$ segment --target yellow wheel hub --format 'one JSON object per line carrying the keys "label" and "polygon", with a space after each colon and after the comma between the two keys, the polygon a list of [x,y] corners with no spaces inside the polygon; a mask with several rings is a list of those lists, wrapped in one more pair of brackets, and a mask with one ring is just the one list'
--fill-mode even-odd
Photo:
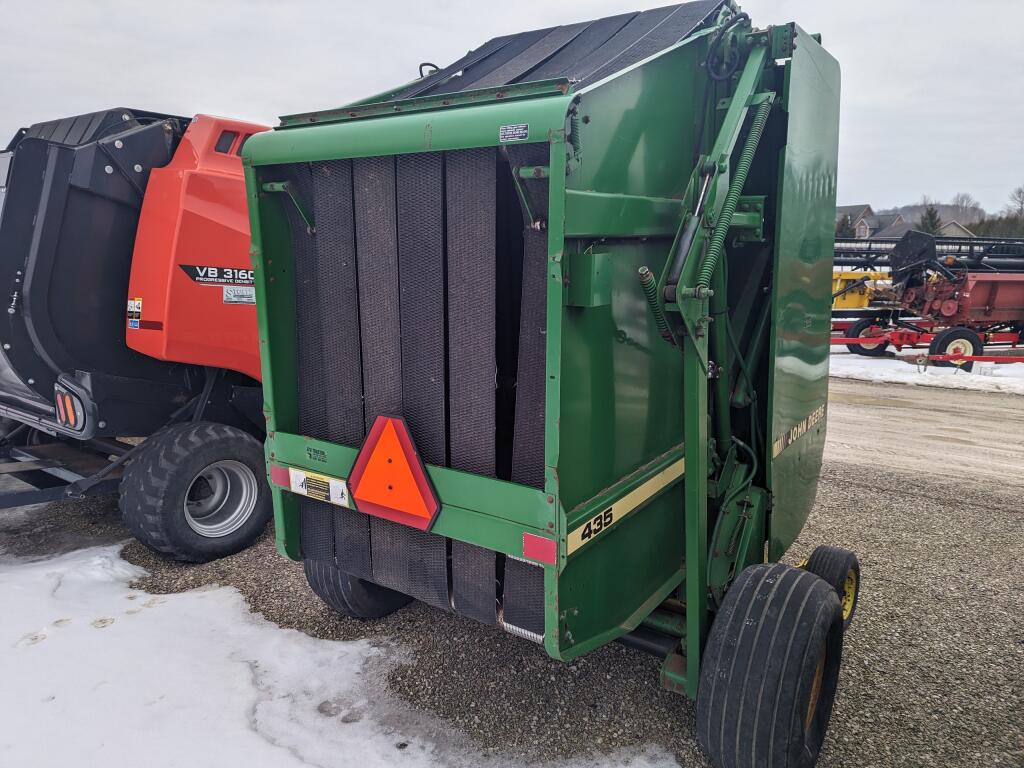
{"label": "yellow wheel hub", "polygon": [[854,569],[850,569],[845,579],[842,600],[842,613],[844,621],[848,620],[853,611],[856,599],[858,586],[857,574]]}

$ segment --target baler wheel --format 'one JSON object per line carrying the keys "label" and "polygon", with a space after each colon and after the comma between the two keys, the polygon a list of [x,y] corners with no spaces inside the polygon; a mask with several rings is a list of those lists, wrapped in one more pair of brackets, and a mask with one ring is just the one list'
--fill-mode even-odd
{"label": "baler wheel", "polygon": [[861,580],[860,562],[854,552],[838,547],[822,545],[815,548],[803,567],[818,576],[835,589],[842,607],[844,630],[850,627],[857,605]]}
{"label": "baler wheel", "polygon": [[262,445],[248,433],[230,426],[207,422],[175,425],[156,433],[143,442],[126,467],[120,486],[120,508],[124,522],[140,541],[153,550],[181,561],[204,562],[234,554],[251,545],[263,531],[272,514],[272,504],[265,476],[265,462]]}
{"label": "baler wheel", "polygon": [[[871,344],[847,344],[847,349],[852,353],[864,356],[877,357],[885,355],[888,347],[888,340]],[[844,335],[848,338],[861,338],[870,329],[879,327],[879,322],[873,318],[864,318],[854,323],[846,330]]]}
{"label": "baler wheel", "polygon": [[726,594],[709,633],[701,665],[697,702],[697,733],[699,742],[714,766],[762,766],[773,768],[814,765],[823,743],[835,696],[843,644],[842,610],[834,589],[809,571],[777,563],[751,566],[743,571]]}
{"label": "baler wheel", "polygon": [[306,559],[304,563],[304,569],[307,580],[314,593],[329,606],[346,617],[360,619],[375,619],[387,616],[410,602],[410,597],[346,573],[328,561]]}
{"label": "baler wheel", "polygon": [[[974,356],[984,354],[984,345],[982,339],[975,331],[965,327],[953,327],[942,330],[934,336],[929,346],[929,355],[942,355],[961,354],[967,356]],[[934,361],[933,365],[941,367],[950,367],[957,366],[966,371],[971,371],[973,367],[973,361],[967,361],[959,364],[949,361]]]}

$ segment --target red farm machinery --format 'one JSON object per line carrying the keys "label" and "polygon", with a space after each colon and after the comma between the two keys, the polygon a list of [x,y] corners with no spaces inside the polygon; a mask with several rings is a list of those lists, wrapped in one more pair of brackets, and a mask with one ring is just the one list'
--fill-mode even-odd
{"label": "red farm machinery", "polygon": [[260,443],[264,436],[253,277],[249,256],[249,230],[240,152],[247,139],[265,126],[201,115],[189,118],[130,109],[114,109],[36,124],[20,130],[0,156],[0,277],[6,308],[0,329],[0,472],[33,487],[5,486],[0,502],[2,508],[120,491],[122,518],[137,537],[154,550],[182,560],[203,561],[247,547],[263,529],[272,512]]}
{"label": "red farm machinery", "polygon": [[[1024,363],[1024,240],[935,237],[911,230],[898,241],[858,240],[836,240],[835,266],[887,271],[891,276],[894,301],[891,307],[878,307],[859,318],[833,321],[833,345],[844,345],[856,355],[883,356],[888,349],[927,348],[927,361],[938,366],[958,365],[969,371],[974,362]],[[986,355],[986,346],[998,347]]]}

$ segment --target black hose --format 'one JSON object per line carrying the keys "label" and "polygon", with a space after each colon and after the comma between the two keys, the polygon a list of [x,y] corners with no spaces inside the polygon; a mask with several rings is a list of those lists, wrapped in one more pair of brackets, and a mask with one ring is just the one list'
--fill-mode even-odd
{"label": "black hose", "polygon": [[[724,39],[726,33],[733,27],[744,21],[750,22],[749,14],[741,12],[733,15],[720,26],[712,38],[708,48],[708,52],[705,64],[708,75],[713,81],[723,81],[729,79],[738,69],[740,62],[740,58],[737,54],[729,62],[716,62],[715,58],[718,48]],[[726,69],[720,72],[716,71],[715,66],[718,63],[726,64]]]}

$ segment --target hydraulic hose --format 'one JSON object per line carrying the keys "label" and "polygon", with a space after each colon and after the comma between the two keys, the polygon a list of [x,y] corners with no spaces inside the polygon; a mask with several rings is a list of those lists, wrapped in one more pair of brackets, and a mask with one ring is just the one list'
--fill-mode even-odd
{"label": "hydraulic hose", "polygon": [[765,100],[759,105],[754,117],[738,162],[725,200],[714,230],[707,253],[700,267],[697,282],[698,289],[708,289],[724,249],[725,241],[755,154],[772,106],[772,102]]}

